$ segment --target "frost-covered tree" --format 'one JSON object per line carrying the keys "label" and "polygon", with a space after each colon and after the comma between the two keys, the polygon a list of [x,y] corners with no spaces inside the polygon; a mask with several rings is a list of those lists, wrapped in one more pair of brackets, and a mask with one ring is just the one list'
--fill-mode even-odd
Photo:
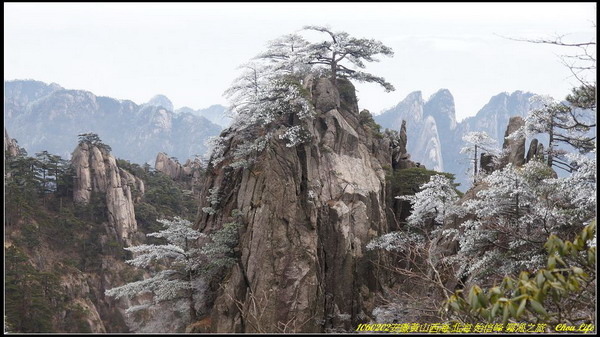
{"label": "frost-covered tree", "polygon": [[[409,201],[412,205],[412,213],[407,219],[406,225],[400,230],[385,234],[369,242],[366,247],[368,250],[381,249],[387,251],[398,263],[393,270],[404,279],[416,282],[423,286],[427,296],[415,301],[426,316],[435,309],[435,305],[432,301],[433,297],[441,296],[445,297],[451,293],[445,286],[442,275],[445,267],[439,253],[436,249],[436,243],[442,236],[442,231],[447,218],[456,211],[455,204],[458,199],[456,186],[449,177],[439,174],[430,176],[430,180],[420,186],[420,191],[411,196],[400,196],[395,198]],[[399,298],[393,300],[391,306],[377,308],[378,313],[385,312],[392,308],[403,306],[409,298],[415,299],[414,287],[409,292],[399,294]]]}
{"label": "frost-covered tree", "polygon": [[412,196],[399,196],[395,198],[409,201],[412,205],[412,210],[411,214],[407,219],[408,224],[414,226],[422,225],[432,220],[440,225],[444,225],[447,215],[452,213],[454,203],[458,200],[458,195],[456,191],[455,185],[447,176],[437,174],[430,177],[430,181],[422,185],[419,192]]}
{"label": "frost-covered tree", "polygon": [[565,170],[570,171],[573,169],[564,157],[565,152],[557,149],[560,143],[567,144],[581,153],[588,153],[596,148],[596,139],[595,135],[591,134],[591,130],[596,127],[595,106],[595,101],[583,96],[589,94],[584,88],[580,90],[574,89],[573,95],[569,96],[570,100],[581,106],[584,106],[588,109],[581,109],[571,104],[558,102],[548,96],[536,96],[532,97],[533,103],[541,107],[531,110],[525,119],[524,132],[529,135],[538,134],[548,134],[547,159],[547,164]]}
{"label": "frost-covered tree", "polygon": [[506,275],[520,271],[538,268],[544,261],[543,239],[553,234],[563,237],[569,237],[595,217],[596,193],[595,159],[580,159],[581,171],[565,178],[555,178],[550,168],[540,161],[532,161],[519,168],[509,165],[485,177],[482,182],[487,187],[476,193],[476,198],[466,201],[463,205],[465,212],[473,216],[461,224],[460,249],[456,258],[461,264],[462,274],[478,278],[494,275]]}
{"label": "frost-covered tree", "polygon": [[472,158],[471,160],[473,164],[473,181],[475,184],[478,174],[478,156],[482,153],[486,153],[492,155],[497,154],[497,142],[492,138],[485,132],[473,131],[475,132],[470,132],[464,135],[462,139],[467,145],[461,148],[460,153],[467,154]]}
{"label": "frost-covered tree", "polygon": [[310,43],[298,34],[287,34],[269,42],[267,46],[267,50],[259,54],[255,59],[266,62],[265,68],[274,73],[280,73],[297,76],[306,74],[311,70],[311,66],[308,61],[308,50]]}
{"label": "frost-covered tree", "polygon": [[175,301],[187,299],[190,318],[191,322],[196,320],[196,314],[194,297],[195,293],[192,283],[197,278],[200,269],[201,253],[197,246],[196,242],[203,234],[192,228],[192,223],[187,220],[176,217],[172,220],[157,220],[166,228],[158,232],[146,234],[150,237],[164,239],[165,244],[145,244],[124,248],[133,253],[134,258],[125,262],[135,267],[145,269],[153,274],[150,278],[126,284],[106,291],[106,295],[117,299],[122,298],[131,299],[144,294],[152,294],[152,300],[128,309],[128,313],[147,308],[159,303],[167,301]]}
{"label": "frost-covered tree", "polygon": [[[259,54],[248,63],[242,66],[242,73],[224,93],[231,103],[230,110],[233,115],[232,129],[239,131],[253,127],[248,133],[248,142],[253,142],[255,146],[246,146],[238,151],[233,161],[233,167],[245,167],[251,162],[244,158],[251,155],[257,155],[271,139],[284,139],[289,148],[310,140],[303,124],[315,117],[315,112],[305,81],[309,74],[315,77],[329,76],[335,84],[338,78],[345,78],[365,82],[373,82],[381,85],[388,91],[393,90],[393,86],[380,77],[358,70],[350,69],[349,63],[359,69],[365,68],[365,62],[377,61],[375,56],[379,54],[393,56],[392,50],[376,40],[355,38],[344,32],[334,32],[325,27],[307,26],[302,32],[310,30],[327,33],[332,40],[310,42],[299,34],[287,34],[269,42],[265,51]],[[216,151],[211,161],[213,165],[222,160],[221,151]],[[233,136],[227,132],[225,140],[214,142],[221,145]]]}
{"label": "frost-covered tree", "polygon": [[410,216],[406,219],[408,227],[403,231],[384,234],[369,243],[367,249],[373,249],[378,248],[388,250],[402,250],[404,244],[421,243],[425,237],[429,235],[427,225],[434,223],[444,226],[447,217],[451,214],[455,214],[457,210],[454,205],[458,199],[458,195],[456,191],[456,186],[451,179],[443,175],[437,174],[430,177],[430,181],[420,186],[420,191],[414,195],[398,196],[395,198],[409,201],[412,206],[412,211]]}
{"label": "frost-covered tree", "polygon": [[308,64],[323,65],[328,68],[330,77],[333,83],[336,83],[337,78],[342,77],[356,80],[360,82],[373,82],[381,85],[388,92],[396,89],[382,77],[376,76],[359,70],[351,69],[348,65],[344,65],[344,61],[360,69],[365,69],[365,62],[375,62],[379,61],[375,56],[380,54],[386,56],[393,56],[394,54],[392,49],[386,46],[382,42],[372,39],[356,38],[351,36],[345,32],[334,32],[331,28],[320,26],[305,26],[304,30],[311,30],[327,34],[329,38],[326,40],[308,45],[305,50],[308,52]]}

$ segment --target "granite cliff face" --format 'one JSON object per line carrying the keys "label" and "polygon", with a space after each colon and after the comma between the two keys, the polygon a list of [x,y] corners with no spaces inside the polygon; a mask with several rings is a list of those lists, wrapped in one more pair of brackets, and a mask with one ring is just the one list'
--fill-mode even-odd
{"label": "granite cliff face", "polygon": [[19,152],[19,147],[16,140],[10,137],[7,132],[5,128],[4,131],[4,150],[6,155],[11,156],[16,156]]}
{"label": "granite cliff face", "polygon": [[350,330],[359,322],[369,321],[386,272],[375,263],[378,253],[364,249],[366,244],[377,235],[387,232],[386,205],[392,198],[386,194],[385,166],[391,167],[393,154],[406,154],[387,138],[374,137],[372,130],[359,123],[357,103],[353,87],[348,81],[338,80],[340,91],[327,79],[322,78],[306,82],[318,115],[305,125],[311,140],[291,148],[275,134],[250,168],[234,168],[230,166],[232,152],[255,130],[226,130],[222,135],[226,139],[224,160],[215,165],[209,164],[209,172],[203,184],[202,199],[209,198],[202,206],[212,206],[217,212],[200,214],[199,226],[206,234],[220,229],[226,222],[237,221],[243,228],[239,243],[239,263],[229,270],[211,302],[201,311],[211,323],[210,330],[216,332],[259,332],[263,331],[310,332]]}
{"label": "granite cliff face", "polygon": [[188,159],[182,166],[176,158],[169,157],[166,153],[161,152],[157,156],[155,162],[155,170],[163,173],[175,180],[179,180],[188,177],[197,179],[201,176],[199,170],[203,167],[200,159],[196,157],[194,160]]}
{"label": "granite cliff face", "polygon": [[137,224],[134,209],[134,200],[144,194],[144,185],[143,181],[117,166],[116,159],[103,147],[82,142],[73,152],[72,165],[75,171],[73,194],[73,202],[86,204],[91,201],[93,194],[105,199],[108,215],[108,225],[110,230],[120,240],[128,245],[137,231]]}
{"label": "granite cliff face", "polygon": [[[435,107],[444,107],[445,111],[453,111],[453,109],[447,108],[445,103],[441,102],[433,98],[426,102],[423,100],[421,91],[416,91],[411,93],[395,107],[380,115],[374,117],[375,121],[382,125],[385,128],[396,130],[400,130],[403,121],[406,121],[407,148],[407,152],[411,154],[413,160],[430,169],[440,171],[444,171],[444,167],[442,156],[441,142],[436,121],[436,115],[439,119],[441,112],[435,111]],[[447,118],[448,126],[452,124],[450,116]]]}
{"label": "granite cliff face", "polygon": [[138,105],[131,101],[98,96],[90,92],[81,90],[67,90],[55,84],[48,85],[42,82],[30,81],[7,81],[5,85],[5,125],[11,135],[22,141],[22,145],[30,154],[46,150],[67,159],[76,145],[75,141],[79,134],[92,132],[97,134],[107,143],[112,145],[115,156],[128,159],[137,164],[152,163],[158,152],[166,152],[179,158],[190,158],[196,155],[203,155],[207,149],[205,142],[209,137],[216,136],[221,131],[221,127],[200,116],[190,113],[174,113],[172,104],[165,96],[157,95],[147,103]]}
{"label": "granite cliff face", "polygon": [[465,190],[471,185],[467,172],[469,161],[459,152],[465,144],[461,138],[471,131],[484,131],[500,145],[504,143],[504,132],[510,118],[514,116],[525,117],[531,108],[529,100],[534,94],[517,91],[510,94],[502,93],[495,96],[474,116],[460,122],[456,122],[454,98],[448,89],[441,89],[430,97],[425,103],[420,97],[420,92],[411,93],[397,106],[384,112],[380,115],[375,116],[375,120],[385,128],[399,130],[402,120],[407,120],[408,138],[412,141],[408,142],[408,150],[414,160],[421,163],[430,169],[452,173],[456,175],[456,182],[461,184],[460,189]]}

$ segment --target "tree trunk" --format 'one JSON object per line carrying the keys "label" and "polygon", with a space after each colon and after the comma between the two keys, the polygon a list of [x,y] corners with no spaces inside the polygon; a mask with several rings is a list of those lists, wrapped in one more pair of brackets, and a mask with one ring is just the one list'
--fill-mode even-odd
{"label": "tree trunk", "polygon": [[552,156],[553,148],[553,141],[554,143],[553,134],[553,125],[552,123],[549,132],[548,152],[548,159],[547,163],[550,168],[552,167],[553,163],[553,154]]}
{"label": "tree trunk", "polygon": [[337,63],[335,60],[336,53],[335,52],[332,54],[331,65],[331,81],[333,85],[337,88]]}
{"label": "tree trunk", "polygon": [[[195,308],[195,304],[193,295],[194,293],[193,289],[190,289],[189,292],[189,299],[188,297],[189,303],[190,319],[190,323],[193,323],[197,321],[197,316]],[[189,276],[189,280],[190,286],[192,286],[191,277],[191,273]]]}
{"label": "tree trunk", "polygon": [[478,167],[477,152],[477,145],[475,145],[474,150],[474,174],[473,181],[474,185],[476,183],[476,179],[478,171]]}

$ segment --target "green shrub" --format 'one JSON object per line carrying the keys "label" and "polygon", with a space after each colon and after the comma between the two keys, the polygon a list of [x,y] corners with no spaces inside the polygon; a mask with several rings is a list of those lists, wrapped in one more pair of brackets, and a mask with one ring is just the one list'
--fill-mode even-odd
{"label": "green shrub", "polygon": [[519,322],[544,322],[556,324],[568,322],[575,324],[594,323],[596,291],[595,293],[596,246],[588,243],[596,236],[596,222],[594,221],[583,229],[573,241],[564,241],[554,235],[550,235],[545,245],[548,254],[547,267],[539,270],[533,274],[523,270],[517,278],[506,276],[500,284],[485,291],[477,285],[472,286],[467,296],[460,290],[450,296],[445,305],[450,318],[468,322],[501,322],[505,325],[509,320]]}

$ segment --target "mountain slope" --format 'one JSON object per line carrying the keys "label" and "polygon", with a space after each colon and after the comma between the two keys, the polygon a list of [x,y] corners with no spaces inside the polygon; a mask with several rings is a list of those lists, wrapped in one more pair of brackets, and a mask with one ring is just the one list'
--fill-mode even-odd
{"label": "mountain slope", "polygon": [[225,106],[219,105],[212,105],[209,107],[204,109],[194,110],[188,107],[183,107],[174,111],[177,113],[191,113],[197,116],[203,117],[207,119],[213,123],[218,125],[224,128],[228,127],[231,123],[231,118],[228,114],[228,110]]}
{"label": "mountain slope", "polygon": [[467,172],[471,162],[459,151],[464,145],[462,137],[470,131],[485,131],[501,145],[504,140],[504,130],[511,116],[518,116],[525,117],[530,108],[529,99],[535,94],[516,91],[511,94],[503,93],[494,96],[475,116],[467,118],[460,122],[456,122],[454,99],[449,90],[441,89],[430,97],[426,102],[422,100],[420,92],[414,92],[410,94],[396,106],[373,118],[384,128],[399,130],[402,120],[407,120],[407,132],[409,141],[407,148],[413,159],[432,169],[449,172],[456,175],[456,181],[461,184],[460,189],[466,190],[470,184]]}
{"label": "mountain slope", "polygon": [[198,155],[206,154],[207,148],[204,143],[207,138],[218,135],[222,128],[203,117],[188,113],[176,114],[171,111],[172,105],[166,97],[157,94],[149,103],[140,105],[128,100],[119,100],[108,97],[99,97],[90,92],[81,90],[67,90],[55,84],[46,85],[41,81],[5,81],[5,122],[7,131],[22,142],[20,146],[24,147],[32,155],[42,150],[68,157],[76,144],[78,134],[92,132],[98,134],[101,139],[112,146],[114,154],[118,157],[127,158],[136,163],[153,163],[157,152],[166,152],[183,160]]}

